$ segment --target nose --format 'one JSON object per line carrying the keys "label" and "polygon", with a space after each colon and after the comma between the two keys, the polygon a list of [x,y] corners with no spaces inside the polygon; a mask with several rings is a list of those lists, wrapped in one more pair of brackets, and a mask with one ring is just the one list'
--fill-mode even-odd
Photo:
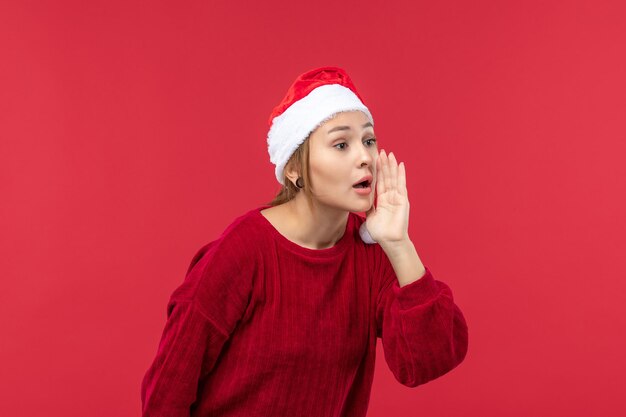
{"label": "nose", "polygon": [[360,150],[358,155],[358,159],[360,163],[360,166],[366,165],[373,166],[373,164],[374,160],[370,151],[366,146],[362,146],[364,147],[359,147]]}

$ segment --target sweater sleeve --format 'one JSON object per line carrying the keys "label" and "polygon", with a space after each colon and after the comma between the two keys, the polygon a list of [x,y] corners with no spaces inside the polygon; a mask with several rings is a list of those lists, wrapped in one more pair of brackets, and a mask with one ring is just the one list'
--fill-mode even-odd
{"label": "sweater sleeve", "polygon": [[409,387],[414,387],[425,383],[444,375],[462,362],[467,352],[468,344],[468,331],[466,321],[459,307],[454,303],[452,292],[448,285],[435,279],[428,268],[422,278],[400,288],[394,269],[383,250],[378,257],[380,264],[378,270],[382,279],[382,289],[378,294],[376,308],[377,334],[382,340],[385,359],[395,378],[402,384]]}
{"label": "sweater sleeve", "polygon": [[197,395],[200,381],[211,372],[224,345],[245,313],[251,291],[252,272],[254,268],[254,251],[231,238],[212,241],[200,249],[193,258],[184,281],[172,294],[167,306],[167,319],[156,354],[141,383],[142,417],[188,417]]}
{"label": "sweater sleeve", "polygon": [[204,316],[194,302],[171,301],[168,305],[168,315],[156,356],[145,375],[141,385],[142,417],[190,417],[190,409],[196,398],[198,380],[211,370],[220,351],[229,336]]}

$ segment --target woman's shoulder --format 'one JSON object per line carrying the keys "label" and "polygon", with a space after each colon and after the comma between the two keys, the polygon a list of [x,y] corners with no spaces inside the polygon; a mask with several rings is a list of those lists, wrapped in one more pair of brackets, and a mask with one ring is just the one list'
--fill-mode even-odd
{"label": "woman's shoulder", "polygon": [[204,252],[217,247],[228,249],[237,252],[245,253],[249,256],[252,250],[257,246],[256,242],[259,234],[259,218],[258,208],[253,209],[237,214],[223,229],[217,238],[205,244],[198,252]]}
{"label": "woman's shoulder", "polygon": [[248,212],[235,217],[216,238],[204,244],[195,252],[187,269],[184,282],[172,295],[172,298],[195,298],[197,293],[208,293],[218,291],[217,288],[234,284],[246,287],[251,283],[258,263],[258,245],[251,236],[254,232],[253,222],[247,219]]}
{"label": "woman's shoulder", "polygon": [[256,207],[255,208],[245,211],[236,215],[233,219],[223,230],[220,237],[224,239],[243,240],[242,244],[250,242],[250,238],[258,231],[260,223],[259,218],[261,216],[260,212],[260,208]]}

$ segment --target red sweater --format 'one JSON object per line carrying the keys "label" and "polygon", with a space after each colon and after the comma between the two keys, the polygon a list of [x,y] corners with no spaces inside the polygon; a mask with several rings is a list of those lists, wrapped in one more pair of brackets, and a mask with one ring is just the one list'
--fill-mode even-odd
{"label": "red sweater", "polygon": [[251,210],[236,218],[217,239],[203,246],[193,258],[183,283],[173,291],[167,306],[167,319],[156,355],[141,383],[142,417],[161,417],[256,417],[358,417],[366,415],[374,372],[377,337],[382,339],[385,360],[396,379],[406,387],[414,387],[439,377],[456,367],[465,357],[468,345],[468,330],[463,314],[454,302],[451,290],[445,283],[435,280],[427,266],[425,276],[401,288],[389,260],[379,244],[366,244],[360,238],[358,228],[365,218],[350,212],[345,234],[332,248],[315,250],[300,246],[281,235],[259,211],[270,206],[264,205]]}

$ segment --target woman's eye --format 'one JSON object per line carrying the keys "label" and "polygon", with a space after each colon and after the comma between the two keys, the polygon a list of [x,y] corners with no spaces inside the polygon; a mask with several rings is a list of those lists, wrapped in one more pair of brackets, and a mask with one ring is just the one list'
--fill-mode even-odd
{"label": "woman's eye", "polygon": [[[370,138],[365,141],[367,142],[371,142],[369,146],[374,146],[374,143],[378,141],[377,140],[376,138]],[[347,143],[343,142],[335,145],[333,146],[336,147],[337,147],[341,145],[347,145]],[[341,148],[337,148],[342,150],[345,149],[345,146]]]}

